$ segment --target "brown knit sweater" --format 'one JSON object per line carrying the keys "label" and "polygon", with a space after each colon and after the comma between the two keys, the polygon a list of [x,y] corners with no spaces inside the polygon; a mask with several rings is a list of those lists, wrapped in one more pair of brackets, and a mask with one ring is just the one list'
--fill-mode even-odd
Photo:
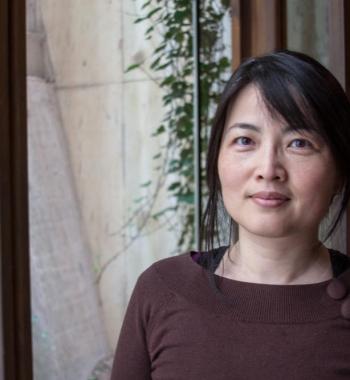
{"label": "brown knit sweater", "polygon": [[[340,317],[341,302],[330,298],[325,290],[331,280],[308,285],[271,285],[242,282],[211,275],[189,253],[156,262],[140,276],[130,300],[116,350],[111,380],[232,380],[325,380],[350,379],[350,321]],[[332,258],[333,272],[344,266],[344,256],[333,252]],[[215,279],[222,293],[215,291],[211,278]],[[350,265],[347,256],[345,266]]]}

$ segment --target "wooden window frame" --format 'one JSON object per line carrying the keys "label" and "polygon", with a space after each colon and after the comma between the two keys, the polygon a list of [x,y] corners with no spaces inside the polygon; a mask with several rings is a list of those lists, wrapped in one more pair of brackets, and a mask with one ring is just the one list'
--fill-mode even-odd
{"label": "wooden window frame", "polygon": [[30,287],[28,201],[27,157],[27,133],[26,126],[27,122],[26,103],[26,55],[25,0],[1,0],[0,5],[0,103],[1,107],[0,136],[0,231],[1,287],[3,364],[4,368],[2,376],[6,379],[17,380],[32,380],[32,357]]}
{"label": "wooden window frame", "polygon": [[262,54],[269,51],[282,48],[286,45],[285,40],[285,33],[284,29],[285,21],[285,0],[231,0],[232,30],[232,63],[233,69],[236,69],[242,60],[247,57]]}

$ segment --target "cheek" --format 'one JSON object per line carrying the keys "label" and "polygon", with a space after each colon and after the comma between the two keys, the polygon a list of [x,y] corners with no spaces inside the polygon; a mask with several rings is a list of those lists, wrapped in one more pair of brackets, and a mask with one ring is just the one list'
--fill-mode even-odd
{"label": "cheek", "polygon": [[223,191],[225,187],[230,187],[231,191],[235,188],[241,188],[246,171],[244,163],[237,160],[233,160],[229,155],[222,154],[218,160],[218,170],[219,178]]}
{"label": "cheek", "polygon": [[302,195],[304,202],[310,205],[318,203],[319,206],[321,206],[320,200],[328,208],[328,202],[332,196],[334,192],[335,183],[335,179],[334,168],[328,168],[328,164],[323,166],[318,166],[306,167],[302,168],[297,172],[295,173],[295,177],[294,184],[297,188],[298,193]]}

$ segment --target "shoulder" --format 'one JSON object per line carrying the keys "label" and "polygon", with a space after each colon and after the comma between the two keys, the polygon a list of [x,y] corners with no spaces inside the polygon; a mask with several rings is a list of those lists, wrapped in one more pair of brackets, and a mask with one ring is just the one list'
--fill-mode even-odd
{"label": "shoulder", "polygon": [[154,281],[160,281],[160,275],[163,276],[175,271],[180,271],[185,268],[190,264],[191,256],[189,252],[174,256],[173,256],[156,261],[143,272],[140,274],[139,281],[150,283]]}
{"label": "shoulder", "polygon": [[154,263],[140,275],[140,280],[143,281],[150,282],[162,280],[167,283],[182,281],[186,282],[189,277],[192,280],[198,278],[202,278],[204,273],[208,271],[212,273],[219,263],[227,249],[227,246],[222,246],[209,252],[205,251],[192,251],[160,260]]}
{"label": "shoulder", "polygon": [[184,298],[189,300],[198,298],[198,293],[206,292],[208,287],[208,271],[191,257],[195,252],[188,252],[179,255],[160,260],[153,264],[140,275],[136,287],[142,291],[145,298],[149,298],[160,297],[169,299],[169,297],[173,298],[174,296]]}
{"label": "shoulder", "polygon": [[191,253],[187,252],[179,255],[166,258],[155,262],[142,273],[139,277],[137,284],[147,288],[152,288],[161,286],[171,288],[171,283],[180,281],[184,279],[193,270],[192,265],[199,266],[191,259]]}
{"label": "shoulder", "polygon": [[[167,258],[156,262],[143,272],[139,278],[136,288],[143,294],[139,298],[140,302],[154,310],[164,310],[171,300],[173,306],[178,303],[200,307],[204,307],[208,310],[216,310],[217,302],[217,290],[215,281],[209,260],[209,266],[203,265],[206,260],[206,256],[214,253],[196,252],[192,251],[172,257]],[[155,311],[153,315],[158,314]]]}
{"label": "shoulder", "polygon": [[188,252],[178,255],[162,259],[154,263],[141,273],[136,283],[134,292],[142,293],[142,297],[154,299],[158,296],[162,296],[170,291],[174,290],[172,284],[181,283],[191,270],[190,265],[198,265],[192,261],[190,252]]}
{"label": "shoulder", "polygon": [[170,302],[180,298],[188,298],[188,291],[192,286],[191,282],[194,278],[192,274],[194,265],[200,271],[201,267],[193,261],[190,252],[160,260],[154,263],[143,272],[142,272],[137,281],[131,296],[128,307],[143,318],[148,326],[148,320],[153,322],[158,319],[167,308]]}

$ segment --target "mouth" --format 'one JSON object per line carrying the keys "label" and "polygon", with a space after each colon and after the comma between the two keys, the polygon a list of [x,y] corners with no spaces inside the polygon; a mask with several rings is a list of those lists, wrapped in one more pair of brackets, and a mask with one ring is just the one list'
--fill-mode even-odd
{"label": "mouth", "polygon": [[260,206],[265,207],[278,207],[287,203],[290,199],[290,198],[285,195],[281,193],[275,192],[259,192],[254,194],[249,197],[255,203]]}

